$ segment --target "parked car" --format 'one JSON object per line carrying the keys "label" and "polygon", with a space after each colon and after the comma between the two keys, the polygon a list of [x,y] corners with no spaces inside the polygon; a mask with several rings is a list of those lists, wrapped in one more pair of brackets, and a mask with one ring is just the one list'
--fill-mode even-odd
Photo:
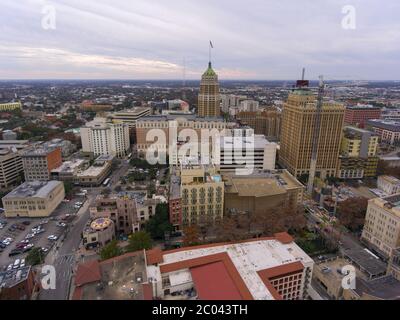
{"label": "parked car", "polygon": [[13,267],[13,269],[18,269],[20,265],[20,259],[16,259],[14,262]]}
{"label": "parked car", "polygon": [[8,271],[12,270],[13,266],[13,264],[9,264],[7,268],[7,272]]}
{"label": "parked car", "polygon": [[9,256],[9,257],[21,254],[22,252],[22,250],[18,249],[14,249],[10,251]]}
{"label": "parked car", "polygon": [[54,235],[50,235],[46,238],[49,240],[51,240],[55,241],[59,238],[58,237]]}
{"label": "parked car", "polygon": [[25,259],[23,259],[25,258],[21,259],[20,265],[21,269],[23,267],[25,267]]}
{"label": "parked car", "polygon": [[29,221],[24,221],[21,223],[27,226],[31,224],[31,222]]}

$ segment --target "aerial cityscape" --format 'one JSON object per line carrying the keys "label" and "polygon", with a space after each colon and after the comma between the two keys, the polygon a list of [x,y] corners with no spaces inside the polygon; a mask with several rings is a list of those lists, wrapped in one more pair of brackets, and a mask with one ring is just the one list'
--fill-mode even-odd
{"label": "aerial cityscape", "polygon": [[[370,8],[337,0],[324,5],[305,0],[303,5],[285,0],[280,7],[271,2],[249,1],[255,10],[243,9],[243,21],[238,21],[241,5],[224,1],[161,2],[127,1],[6,1],[0,17],[11,20],[0,36],[0,289],[0,300],[143,300],[156,302],[162,315],[162,301],[317,300],[400,300],[400,65],[398,60],[400,29],[389,29],[393,21],[373,20],[376,1],[368,0]],[[263,31],[278,32],[273,19],[269,21],[267,9],[274,13],[285,11],[295,20],[290,26],[281,25],[281,48],[275,35],[262,36]],[[395,1],[382,10],[382,15],[400,9]],[[322,30],[324,23],[334,45],[327,45]],[[26,20],[24,25],[9,18],[12,14]],[[381,38],[370,30],[375,25],[380,28]],[[304,23],[295,10],[305,10]],[[317,15],[315,22],[308,22],[309,15]],[[300,34],[304,34],[304,48],[300,44]],[[210,8],[210,15],[201,5]]]}

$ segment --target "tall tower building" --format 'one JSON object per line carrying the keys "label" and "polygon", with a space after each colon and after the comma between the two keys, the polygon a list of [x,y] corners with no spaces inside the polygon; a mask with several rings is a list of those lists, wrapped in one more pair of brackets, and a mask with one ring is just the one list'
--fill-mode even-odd
{"label": "tall tower building", "polygon": [[[317,110],[316,107],[316,95],[305,86],[300,86],[292,91],[289,95],[282,112],[281,135],[280,143],[279,162],[281,165],[287,168],[289,172],[296,176],[300,176],[303,174],[309,174],[312,154],[313,135]],[[320,126],[318,138],[316,177],[324,178],[335,176],[339,157],[341,138],[345,109],[343,105],[333,102],[323,102],[321,110]]]}
{"label": "tall tower building", "polygon": [[202,76],[200,87],[200,90],[198,98],[198,115],[201,117],[216,117],[220,116],[220,105],[219,88],[218,77],[214,70],[212,69],[211,62],[209,62],[208,68]]}

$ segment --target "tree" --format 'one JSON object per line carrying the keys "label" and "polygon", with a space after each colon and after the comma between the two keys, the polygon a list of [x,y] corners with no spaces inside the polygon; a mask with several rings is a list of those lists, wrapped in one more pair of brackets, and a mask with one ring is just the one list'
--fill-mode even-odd
{"label": "tree", "polygon": [[366,211],[367,210],[368,202],[366,198],[362,197],[354,197],[346,200],[338,204],[338,214],[339,222],[343,225],[349,228],[350,230],[355,231],[361,229],[364,224]]}
{"label": "tree", "polygon": [[104,260],[109,259],[122,254],[123,253],[122,249],[118,246],[118,244],[117,240],[113,240],[102,248],[100,252],[100,256],[101,260]]}
{"label": "tree", "polygon": [[155,214],[145,225],[145,230],[150,234],[153,239],[164,239],[165,232],[173,232],[173,227],[169,221],[169,211],[168,204],[163,203],[157,205]]}
{"label": "tree", "polygon": [[69,181],[64,181],[64,187],[66,196],[70,196],[72,194],[73,188],[73,184]]}
{"label": "tree", "polygon": [[134,233],[129,236],[129,243],[125,250],[128,252],[132,252],[141,250],[146,249],[151,249],[152,247],[152,240],[149,233],[148,233],[144,231],[140,231],[135,233]]}
{"label": "tree", "polygon": [[41,264],[44,262],[44,254],[41,248],[33,248],[28,254],[26,258],[27,265],[28,264],[34,266],[34,265]]}
{"label": "tree", "polygon": [[183,231],[184,236],[183,237],[183,243],[185,246],[189,246],[196,245],[200,243],[199,234],[198,228],[195,226],[189,226],[183,229]]}

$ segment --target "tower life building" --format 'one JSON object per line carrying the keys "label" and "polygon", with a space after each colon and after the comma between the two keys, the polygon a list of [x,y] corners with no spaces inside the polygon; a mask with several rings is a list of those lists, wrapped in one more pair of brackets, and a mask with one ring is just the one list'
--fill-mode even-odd
{"label": "tower life building", "polygon": [[[281,132],[280,142],[279,163],[290,171],[289,172],[298,177],[309,174],[311,161],[314,129],[317,112],[316,99],[316,95],[308,88],[304,86],[300,86],[293,90],[289,95],[287,101],[284,105],[282,113]],[[340,149],[342,129],[344,120],[345,109],[343,105],[332,101],[328,102],[324,101],[321,108],[320,121],[320,127],[317,141],[318,145],[317,154],[316,176],[324,179],[327,177],[334,177],[336,173]]]}
{"label": "tower life building", "polygon": [[212,68],[211,62],[209,62],[208,68],[202,76],[200,87],[200,90],[198,98],[198,115],[201,117],[220,117],[220,102],[219,89],[218,76]]}

